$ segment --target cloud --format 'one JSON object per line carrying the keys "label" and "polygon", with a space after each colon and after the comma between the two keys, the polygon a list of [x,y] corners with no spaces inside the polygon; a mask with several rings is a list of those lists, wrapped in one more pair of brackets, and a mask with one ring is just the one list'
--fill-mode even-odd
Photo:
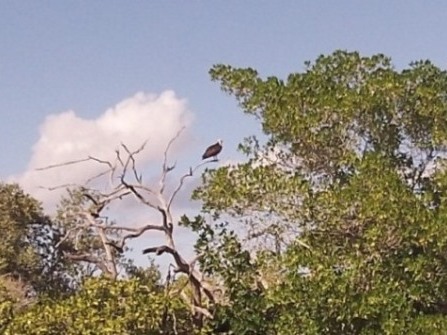
{"label": "cloud", "polygon": [[[131,97],[124,100],[104,112],[95,119],[87,119],[79,117],[74,110],[48,116],[40,127],[40,137],[33,147],[32,154],[26,170],[22,173],[8,178],[12,182],[18,182],[28,192],[44,203],[45,208],[52,208],[58,201],[62,192],[51,192],[40,187],[52,187],[63,184],[72,183],[81,183],[93,175],[102,171],[106,166],[91,161],[37,172],[36,169],[55,164],[83,159],[91,155],[106,161],[115,158],[115,149],[119,148],[120,143],[125,143],[131,151],[137,149],[144,141],[148,141],[145,150],[140,153],[138,157],[139,167],[155,162],[160,163],[167,144],[182,126],[188,127],[192,123],[193,116],[187,107],[186,101],[178,98],[173,91],[166,91],[158,95],[139,92]],[[188,145],[190,138],[186,131],[169,153],[174,156],[179,150]]]}

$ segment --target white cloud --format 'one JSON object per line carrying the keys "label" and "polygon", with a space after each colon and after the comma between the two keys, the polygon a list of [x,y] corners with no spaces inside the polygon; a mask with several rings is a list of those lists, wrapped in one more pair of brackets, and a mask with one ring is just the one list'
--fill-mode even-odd
{"label": "white cloud", "polygon": [[[162,156],[168,142],[177,132],[181,127],[190,125],[192,120],[192,114],[187,108],[186,101],[180,99],[171,91],[165,91],[159,95],[140,93],[124,100],[100,115],[95,119],[85,119],[80,117],[73,111],[68,111],[48,116],[40,127],[40,137],[33,147],[32,156],[25,171],[19,175],[13,176],[8,180],[20,183],[25,190],[43,202],[46,208],[52,208],[59,199],[61,192],[51,192],[39,186],[51,187],[68,183],[81,183],[105,167],[93,162],[88,162],[36,172],[37,168],[85,158],[91,156],[106,160],[112,159],[120,143],[124,143],[132,150],[137,149],[144,141],[148,140],[146,149],[138,155],[140,166],[156,161],[158,169],[161,162]],[[187,133],[183,133],[181,139],[171,150],[172,155],[182,147],[186,146],[189,141]]]}

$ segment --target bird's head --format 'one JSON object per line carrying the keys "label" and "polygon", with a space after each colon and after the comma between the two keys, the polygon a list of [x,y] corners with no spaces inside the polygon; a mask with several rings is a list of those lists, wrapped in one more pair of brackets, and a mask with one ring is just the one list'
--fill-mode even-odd
{"label": "bird's head", "polygon": [[223,142],[223,140],[219,139],[218,138],[217,143],[222,146]]}

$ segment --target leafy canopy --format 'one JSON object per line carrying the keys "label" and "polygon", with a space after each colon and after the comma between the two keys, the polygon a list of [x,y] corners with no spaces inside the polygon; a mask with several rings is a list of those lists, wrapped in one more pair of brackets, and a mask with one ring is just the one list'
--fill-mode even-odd
{"label": "leafy canopy", "polygon": [[68,334],[160,334],[163,329],[172,332],[176,331],[180,334],[193,334],[192,325],[188,317],[188,309],[178,297],[168,297],[166,292],[152,282],[137,278],[112,281],[106,278],[90,278],[76,294],[64,299],[43,302],[35,306],[26,313],[18,316],[8,326],[4,334]]}
{"label": "leafy canopy", "polygon": [[[390,59],[382,54],[366,57],[355,52],[337,51],[330,55],[318,57],[315,62],[308,62],[303,72],[290,74],[286,80],[273,77],[262,79],[254,69],[239,69],[224,65],[215,65],[210,72],[212,79],[219,82],[224,91],[234,96],[245,113],[254,116],[260,121],[266,140],[249,137],[239,147],[247,156],[247,162],[208,171],[203,178],[203,185],[195,191],[194,197],[203,201],[204,211],[218,218],[230,215],[247,228],[250,237],[271,236],[281,245],[268,259],[269,266],[259,261],[262,254],[251,255],[251,265],[259,275],[257,279],[245,269],[238,278],[248,285],[232,285],[233,269],[215,265],[247,257],[242,251],[218,255],[205,245],[228,239],[228,232],[217,227],[221,234],[202,232],[202,241],[196,248],[213,255],[216,263],[202,262],[202,267],[220,275],[238,293],[232,292],[234,317],[238,316],[239,333],[255,334],[249,326],[257,318],[258,327],[264,327],[263,333],[298,334],[394,334],[407,332],[411,334],[439,334],[447,331],[447,237],[445,192],[447,181],[445,165],[447,137],[447,73],[428,61],[417,61],[404,70],[395,70]],[[257,297],[256,305],[266,308],[247,308],[258,278],[270,277],[270,282]],[[267,326],[262,322],[273,313],[275,317]]]}

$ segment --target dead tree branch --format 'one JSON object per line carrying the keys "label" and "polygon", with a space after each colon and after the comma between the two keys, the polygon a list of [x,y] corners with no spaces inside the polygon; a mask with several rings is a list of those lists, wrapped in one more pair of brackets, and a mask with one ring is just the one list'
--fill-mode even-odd
{"label": "dead tree branch", "polygon": [[[184,130],[183,126],[168,142],[163,155],[162,171],[158,181],[158,187],[154,187],[143,182],[143,175],[139,170],[137,164],[138,155],[146,148],[147,140],[135,150],[131,150],[126,144],[122,143],[111,160],[105,160],[92,156],[83,159],[52,165],[38,169],[39,171],[70,166],[71,165],[91,161],[105,167],[102,171],[87,179],[80,189],[83,200],[79,205],[79,209],[71,213],[74,227],[70,226],[65,234],[59,242],[58,246],[69,240],[82,239],[83,234],[94,234],[95,240],[100,247],[102,255],[97,255],[98,249],[92,248],[90,252],[82,250],[74,253],[67,253],[66,257],[74,261],[86,262],[95,266],[115,279],[117,275],[117,259],[124,251],[128,241],[139,237],[148,231],[158,231],[163,233],[165,240],[163,245],[145,248],[142,254],[153,254],[157,255],[168,254],[172,256],[175,264],[175,271],[186,275],[193,294],[192,309],[200,321],[203,316],[211,317],[211,313],[205,308],[202,296],[207,298],[209,302],[214,303],[213,288],[204,280],[202,275],[194,268],[197,258],[189,262],[182,256],[176,247],[173,235],[174,225],[172,206],[176,198],[184,186],[187,179],[192,177],[199,168],[216,161],[205,161],[188,170],[185,174],[181,175],[171,194],[166,194],[168,174],[175,170],[176,163],[170,165],[168,161],[168,154],[174,144]],[[111,204],[131,194],[137,202],[160,213],[160,224],[151,223],[138,226],[116,225],[110,223],[102,216],[103,211]],[[109,192],[100,192],[86,187],[90,183],[98,180],[109,175]]]}

